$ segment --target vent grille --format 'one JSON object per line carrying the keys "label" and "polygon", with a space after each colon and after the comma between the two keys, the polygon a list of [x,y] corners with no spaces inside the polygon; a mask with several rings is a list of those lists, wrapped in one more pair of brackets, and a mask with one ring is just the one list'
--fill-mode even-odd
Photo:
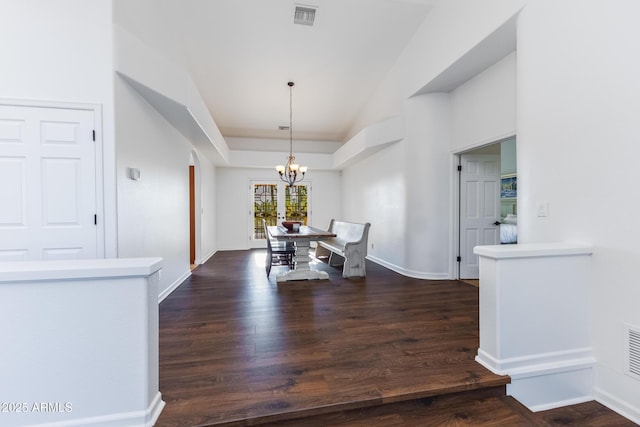
{"label": "vent grille", "polygon": [[626,360],[625,373],[628,375],[640,380],[640,328],[634,327],[630,325],[625,325],[625,350]]}
{"label": "vent grille", "polygon": [[308,6],[295,5],[294,18],[294,24],[310,26],[314,25],[316,13],[316,8]]}

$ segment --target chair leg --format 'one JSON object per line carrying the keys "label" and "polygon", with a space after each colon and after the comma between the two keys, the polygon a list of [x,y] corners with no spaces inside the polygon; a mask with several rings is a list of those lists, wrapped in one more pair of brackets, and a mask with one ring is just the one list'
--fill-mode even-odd
{"label": "chair leg", "polygon": [[272,254],[270,250],[268,248],[265,263],[265,268],[267,277],[269,277],[272,263]]}

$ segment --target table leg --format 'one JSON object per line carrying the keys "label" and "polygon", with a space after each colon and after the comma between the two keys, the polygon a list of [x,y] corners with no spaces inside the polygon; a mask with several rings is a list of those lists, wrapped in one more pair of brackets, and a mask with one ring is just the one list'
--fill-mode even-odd
{"label": "table leg", "polygon": [[310,265],[310,261],[311,259],[309,255],[310,242],[309,240],[297,239],[295,242],[295,266],[293,270],[278,274],[276,278],[277,282],[300,280],[315,280],[328,279],[328,273],[321,271],[311,270]]}

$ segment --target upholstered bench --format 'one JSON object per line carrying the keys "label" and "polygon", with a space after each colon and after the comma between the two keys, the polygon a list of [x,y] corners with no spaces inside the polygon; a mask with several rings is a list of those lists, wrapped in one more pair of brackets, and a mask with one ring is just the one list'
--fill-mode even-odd
{"label": "upholstered bench", "polygon": [[316,258],[328,257],[328,263],[332,266],[336,266],[343,265],[343,277],[365,277],[366,273],[365,262],[365,258],[367,254],[367,242],[370,223],[365,224],[341,221],[337,221],[332,219],[329,226],[328,231],[336,234],[336,237],[318,241],[318,245],[316,249]]}

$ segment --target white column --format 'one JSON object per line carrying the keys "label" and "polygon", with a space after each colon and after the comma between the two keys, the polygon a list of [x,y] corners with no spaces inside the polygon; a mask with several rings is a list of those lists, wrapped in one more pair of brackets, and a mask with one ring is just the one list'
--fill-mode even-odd
{"label": "white column", "polygon": [[159,391],[158,306],[158,279],[162,261],[158,258],[112,259],[0,263],[0,334],[2,338],[0,355],[0,402],[13,404],[0,414],[0,425],[8,427],[38,425],[72,426],[141,426],[154,424],[164,405]]}
{"label": "white column", "polygon": [[589,307],[587,281],[588,266],[592,249],[588,246],[554,243],[487,246],[477,246],[474,251],[480,258],[480,346],[476,360],[495,373],[512,377],[506,391],[532,410],[537,411],[592,400],[594,358],[589,337]]}

